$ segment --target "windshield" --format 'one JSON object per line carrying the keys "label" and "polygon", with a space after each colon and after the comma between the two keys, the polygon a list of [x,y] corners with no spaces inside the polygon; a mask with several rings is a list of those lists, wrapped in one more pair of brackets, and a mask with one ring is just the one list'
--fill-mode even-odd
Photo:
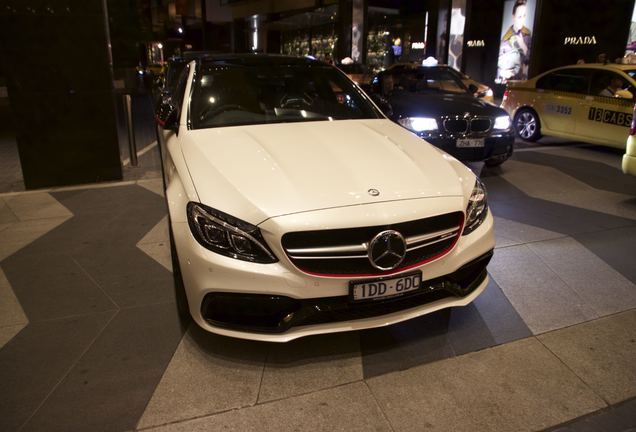
{"label": "windshield", "polygon": [[408,69],[395,72],[389,72],[383,78],[383,93],[389,94],[395,91],[411,92],[416,93],[439,93],[462,94],[467,93],[467,89],[463,83],[458,78],[456,74],[444,68],[426,67],[421,67],[416,69]]}
{"label": "windshield", "polygon": [[625,73],[631,77],[631,78],[636,80],[636,69],[630,69],[628,70],[624,70]]}
{"label": "windshield", "polygon": [[333,67],[319,64],[232,64],[218,62],[203,64],[194,85],[190,109],[191,128],[196,129],[229,126],[256,124],[328,120],[381,118],[381,115],[361,92],[343,74]]}

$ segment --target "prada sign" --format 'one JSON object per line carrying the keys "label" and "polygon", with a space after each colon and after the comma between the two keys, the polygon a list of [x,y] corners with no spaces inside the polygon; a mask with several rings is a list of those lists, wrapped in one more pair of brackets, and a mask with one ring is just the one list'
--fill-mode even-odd
{"label": "prada sign", "polygon": [[569,36],[564,38],[564,45],[595,45],[597,44],[596,37],[594,36]]}
{"label": "prada sign", "polygon": [[471,40],[467,41],[467,47],[485,47],[485,41],[483,40]]}

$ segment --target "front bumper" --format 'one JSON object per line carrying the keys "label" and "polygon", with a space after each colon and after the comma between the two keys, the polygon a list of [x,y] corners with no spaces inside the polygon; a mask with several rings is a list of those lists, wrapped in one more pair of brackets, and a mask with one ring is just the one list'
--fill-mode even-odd
{"label": "front bumper", "polygon": [[461,161],[482,161],[494,157],[512,153],[513,144],[515,139],[514,132],[506,132],[489,136],[484,138],[484,147],[472,148],[458,148],[456,144],[458,137],[439,135],[441,134],[431,135],[423,133],[417,134],[431,144],[441,149]]}
{"label": "front bumper", "polygon": [[209,293],[204,297],[201,307],[201,314],[207,323],[213,326],[239,331],[259,333],[283,333],[294,327],[331,323],[376,317],[415,308],[442,300],[463,299],[478,289],[487,277],[486,267],[494,252],[489,251],[451,274],[422,282],[420,289],[403,296],[355,303],[351,301],[349,296],[343,296],[307,299],[296,299],[288,297],[257,294],[223,293]]}
{"label": "front bumper", "polygon": [[[172,223],[173,230],[191,314],[199,326],[211,332],[228,336],[264,341],[283,342],[309,335],[364,329],[389,325],[449,307],[466,305],[479,295],[488,283],[484,269],[494,246],[493,219],[490,212],[482,225],[469,235],[460,237],[452,250],[442,257],[417,267],[423,272],[424,290],[404,297],[372,302],[366,305],[352,305],[348,302],[349,282],[371,277],[328,277],[303,273],[290,262],[281,247],[279,233],[302,229],[320,219],[325,226],[352,226],[354,220],[360,223],[366,214],[369,219],[363,222],[365,226],[375,226],[379,217],[393,217],[397,209],[407,217],[415,212],[429,212],[418,199],[411,203],[397,202],[386,204],[386,213],[366,212],[364,206],[322,210],[318,216],[313,212],[290,215],[271,219],[260,225],[261,232],[280,261],[273,264],[258,264],[246,262],[219,255],[200,246],[191,234],[187,223]],[[462,198],[435,199],[443,213],[464,205]],[[471,274],[465,275],[466,265],[474,261],[478,262]]]}

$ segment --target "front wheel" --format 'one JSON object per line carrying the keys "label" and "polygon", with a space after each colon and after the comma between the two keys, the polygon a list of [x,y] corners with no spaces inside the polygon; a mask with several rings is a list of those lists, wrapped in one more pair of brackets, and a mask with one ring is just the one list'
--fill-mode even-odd
{"label": "front wheel", "polygon": [[516,134],[522,139],[526,141],[536,141],[541,137],[540,128],[540,124],[538,116],[535,111],[525,108],[518,111],[514,119],[514,126]]}

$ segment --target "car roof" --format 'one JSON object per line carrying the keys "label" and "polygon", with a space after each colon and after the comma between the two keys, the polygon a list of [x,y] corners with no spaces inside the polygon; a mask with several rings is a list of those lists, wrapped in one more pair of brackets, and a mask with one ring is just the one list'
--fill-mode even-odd
{"label": "car roof", "polygon": [[572,68],[584,68],[599,69],[612,70],[619,71],[632,70],[636,69],[636,65],[632,64],[605,63],[580,63],[582,64],[577,64],[558,67],[551,70],[569,69]]}
{"label": "car roof", "polygon": [[205,63],[230,64],[250,66],[267,65],[326,65],[328,64],[311,57],[300,57],[275,54],[263,54],[259,53],[247,54],[209,54],[205,53],[195,59]]}

